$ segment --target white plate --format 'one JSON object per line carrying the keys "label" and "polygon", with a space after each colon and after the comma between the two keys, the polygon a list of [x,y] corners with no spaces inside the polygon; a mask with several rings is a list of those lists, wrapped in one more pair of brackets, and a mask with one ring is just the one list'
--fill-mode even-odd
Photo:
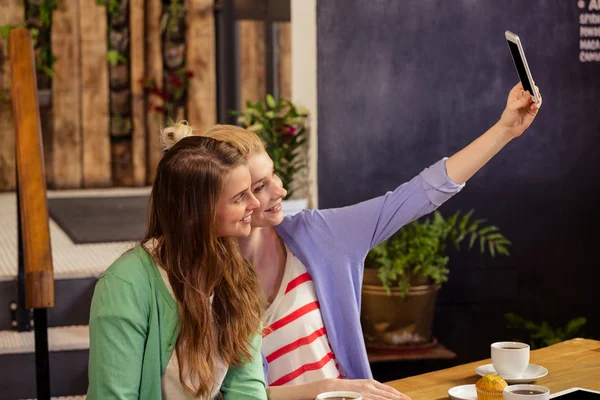
{"label": "white plate", "polygon": [[[529,364],[524,374],[518,377],[506,377],[501,375],[505,381],[509,384],[513,384],[528,383],[532,382],[547,375],[549,371],[545,368],[534,364]],[[497,374],[492,364],[485,364],[487,365],[482,365],[476,368],[475,371],[478,375],[483,376],[489,374]]]}
{"label": "white plate", "polygon": [[451,388],[448,392],[450,399],[457,400],[477,400],[477,396],[475,384],[471,384],[467,385],[463,385]]}

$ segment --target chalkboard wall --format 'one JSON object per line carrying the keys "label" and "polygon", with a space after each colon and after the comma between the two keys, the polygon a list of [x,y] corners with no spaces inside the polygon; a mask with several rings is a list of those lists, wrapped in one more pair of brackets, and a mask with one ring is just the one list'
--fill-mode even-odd
{"label": "chalkboard wall", "polygon": [[475,216],[489,218],[513,243],[511,256],[492,258],[465,252],[452,255],[450,281],[442,288],[436,312],[434,335],[458,354],[457,363],[489,357],[489,345],[492,341],[523,337],[519,333],[505,328],[504,313],[512,311],[536,321],[545,320],[556,327],[576,316],[588,317],[585,333],[600,340],[600,250],[600,220],[596,209],[600,184],[600,62],[580,62],[580,13],[585,12],[578,0],[451,0],[330,0],[317,2],[318,55],[319,171],[319,199],[321,208],[349,205],[392,190],[444,156],[450,156],[488,129],[501,115],[509,91],[518,80],[503,33],[508,29],[521,36],[533,76],[545,99],[540,115],[522,138],[513,141],[469,182],[463,191],[439,209],[445,216],[457,210],[476,209]]}

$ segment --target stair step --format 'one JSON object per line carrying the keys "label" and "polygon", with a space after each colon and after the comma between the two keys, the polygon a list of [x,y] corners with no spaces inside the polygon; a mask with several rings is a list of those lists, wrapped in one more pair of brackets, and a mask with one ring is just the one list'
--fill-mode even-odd
{"label": "stair step", "polygon": [[[80,396],[86,393],[88,384],[89,334],[89,328],[85,325],[74,326],[54,327],[48,329],[48,336],[51,395],[61,399],[84,399],[85,397],[57,397],[60,396]],[[34,332],[0,331],[0,370],[2,370],[2,379],[0,379],[0,400],[25,399],[31,399],[36,397],[36,369]]]}
{"label": "stair step", "polygon": [[[115,260],[127,250],[134,246],[136,242],[122,242],[79,244],[75,244],[54,220],[50,219],[49,223],[52,257],[55,279],[97,278]],[[17,216],[16,195],[13,191],[5,193],[0,193],[0,281],[12,281],[16,279],[18,266],[17,253]],[[129,195],[129,192],[108,191],[106,192],[121,195]],[[90,191],[78,191],[90,196],[100,194]],[[143,188],[132,193],[147,193],[147,189]],[[48,191],[48,198],[57,196]]]}
{"label": "stair step", "polygon": [[[48,329],[48,344],[50,352],[78,350],[84,350],[89,349],[89,330],[88,326],[63,326],[59,327],[53,327]],[[0,355],[13,354],[33,353],[35,350],[34,332],[0,331]]]}

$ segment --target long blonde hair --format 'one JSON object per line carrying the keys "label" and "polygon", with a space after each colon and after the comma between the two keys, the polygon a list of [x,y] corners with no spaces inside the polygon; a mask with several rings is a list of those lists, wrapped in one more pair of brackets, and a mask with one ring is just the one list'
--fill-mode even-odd
{"label": "long blonde hair", "polygon": [[186,137],[197,135],[208,137],[220,141],[228,143],[236,149],[247,159],[252,155],[266,151],[264,142],[253,132],[234,125],[217,124],[202,134],[197,134],[194,128],[187,124],[187,121],[182,120],[163,130],[160,140],[165,151],[169,149],[182,139]]}
{"label": "long blonde hair", "polygon": [[[263,310],[262,293],[256,274],[250,264],[243,258],[237,242],[234,238],[217,237],[215,226],[216,207],[227,175],[232,169],[247,163],[241,153],[229,144],[206,137],[191,136],[177,142],[169,148],[159,163],[151,195],[149,222],[147,232],[142,244],[153,243],[152,255],[166,271],[179,309],[180,330],[175,349],[180,366],[179,375],[182,385],[191,393],[198,397],[208,397],[214,386],[215,360],[220,360],[226,365],[240,365],[250,359],[249,342],[258,333]],[[161,135],[170,140],[175,140],[172,129],[165,129]],[[186,377],[196,385],[189,386]],[[212,305],[209,297],[214,294]]]}

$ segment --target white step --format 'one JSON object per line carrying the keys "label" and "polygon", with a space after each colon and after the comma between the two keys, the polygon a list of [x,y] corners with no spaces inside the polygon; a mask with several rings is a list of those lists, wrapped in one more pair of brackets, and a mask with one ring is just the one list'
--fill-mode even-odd
{"label": "white step", "polygon": [[[67,279],[90,278],[98,277],[115,260],[127,250],[134,246],[136,242],[115,242],[107,243],[75,244],[61,228],[50,218],[49,228],[50,228],[51,247],[55,279]],[[16,196],[15,192],[0,193],[0,281],[11,281],[15,279],[17,274],[17,217]],[[151,189],[143,187],[144,188],[126,188],[95,190],[57,191],[48,191],[47,198],[72,197],[101,197],[109,196],[120,197],[147,195]]]}
{"label": "white step", "polygon": [[[62,326],[60,327],[53,327],[48,329],[48,341],[49,351],[54,352],[61,351],[84,350],[89,349],[89,330],[88,326]],[[0,355],[11,354],[33,353],[35,350],[34,332],[0,331]]]}

